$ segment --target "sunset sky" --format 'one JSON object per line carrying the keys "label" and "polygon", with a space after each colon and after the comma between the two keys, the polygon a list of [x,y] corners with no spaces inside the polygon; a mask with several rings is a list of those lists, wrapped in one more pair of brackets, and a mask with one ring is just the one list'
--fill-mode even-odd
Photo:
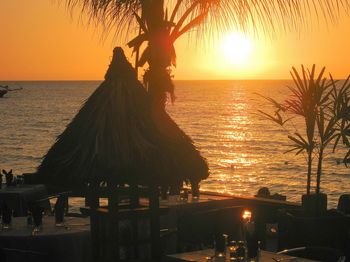
{"label": "sunset sky", "polygon": [[[47,0],[37,0],[33,1],[17,0],[6,1],[0,0],[0,80],[94,80],[102,79],[109,63],[114,45],[121,45],[127,51],[125,39],[114,39],[112,35],[102,40],[101,31],[92,26],[87,26],[86,20],[81,21],[76,13],[72,18],[63,5],[58,5],[57,1]],[[175,79],[283,79],[290,78],[289,73],[291,66],[308,65],[316,64],[320,67],[324,65],[337,78],[345,78],[350,72],[350,17],[343,16],[337,25],[331,25],[327,28],[323,22],[318,25],[315,21],[312,30],[304,29],[301,33],[291,32],[277,35],[273,39],[266,37],[261,33],[257,35],[250,34],[245,36],[238,32],[233,31],[220,37],[209,43],[190,41],[184,36],[176,45],[178,60],[178,66],[174,71]]]}

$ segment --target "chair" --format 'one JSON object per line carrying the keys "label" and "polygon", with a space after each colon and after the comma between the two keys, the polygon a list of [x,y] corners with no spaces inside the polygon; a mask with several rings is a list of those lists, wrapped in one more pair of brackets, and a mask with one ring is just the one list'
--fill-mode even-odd
{"label": "chair", "polygon": [[[75,213],[69,212],[69,203],[68,205],[69,196],[71,195],[71,191],[67,191],[65,192],[60,192],[49,196],[45,198],[36,200],[35,202],[27,203],[30,205],[35,205],[44,206],[44,204],[48,202],[48,207],[46,204],[45,206],[46,212],[51,216],[54,212],[55,207],[59,204],[63,205],[65,216],[76,217],[85,217],[87,216],[77,213]],[[52,203],[51,200],[54,200],[52,199],[56,199],[55,203],[54,208],[51,207]]]}
{"label": "chair", "polygon": [[345,257],[343,253],[339,250],[334,248],[324,247],[313,247],[309,246],[311,247],[302,247],[290,249],[285,250],[278,253],[278,254],[282,254],[292,256],[320,261],[327,262],[340,262],[345,261]]}
{"label": "chair", "polygon": [[340,196],[338,202],[337,210],[345,214],[349,215],[350,213],[350,195],[348,194],[344,194]]}
{"label": "chair", "polygon": [[345,252],[348,248],[349,242],[349,235],[348,235],[350,223],[349,217],[346,216],[334,210],[329,210],[325,214],[318,216],[306,216],[302,213],[290,210],[281,210],[279,215],[278,228],[278,237],[279,249],[293,248],[303,246],[320,246],[336,248]]}
{"label": "chair", "polygon": [[178,240],[179,246],[178,248],[180,252],[202,249],[213,246],[214,235],[225,234],[238,240],[241,236],[241,228],[242,224],[241,215],[243,210],[243,206],[234,206],[232,207],[228,207],[195,212],[190,214],[184,214],[178,221]]}

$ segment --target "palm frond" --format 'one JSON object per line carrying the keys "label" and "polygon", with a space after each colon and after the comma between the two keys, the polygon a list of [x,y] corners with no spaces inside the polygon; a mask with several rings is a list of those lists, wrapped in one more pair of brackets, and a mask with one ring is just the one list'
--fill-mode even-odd
{"label": "palm frond", "polygon": [[70,9],[79,9],[90,18],[100,23],[105,27],[119,32],[126,30],[133,26],[132,22],[135,22],[134,12],[141,14],[141,9],[152,12],[153,6],[166,4],[166,10],[171,10],[171,15],[169,20],[172,24],[177,19],[181,19],[190,7],[192,11],[187,15],[185,21],[186,23],[207,12],[206,18],[200,24],[195,32],[200,34],[207,33],[210,35],[217,32],[236,29],[244,31],[248,31],[249,29],[262,30],[267,33],[275,32],[279,30],[285,31],[296,30],[309,25],[314,17],[317,19],[323,18],[328,22],[335,22],[339,18],[342,9],[348,12],[349,8],[349,4],[348,0],[320,0],[311,2],[307,0],[171,0],[165,1],[119,0],[56,0],[61,2],[65,2]]}

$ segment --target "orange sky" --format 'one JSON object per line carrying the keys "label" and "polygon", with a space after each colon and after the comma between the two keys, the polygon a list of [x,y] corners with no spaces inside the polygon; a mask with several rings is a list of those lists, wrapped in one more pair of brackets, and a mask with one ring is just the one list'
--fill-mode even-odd
{"label": "orange sky", "polygon": [[[0,4],[0,80],[83,80],[102,79],[109,62],[113,47],[118,44],[125,45],[125,41],[115,40],[111,36],[102,42],[100,32],[93,27],[79,23],[78,15],[71,18],[63,5],[59,6],[53,0],[37,0],[33,1],[17,0],[6,1],[2,0]],[[176,44],[178,59],[178,68],[174,70],[175,79],[263,79],[290,78],[289,73],[291,66],[308,65],[315,63],[320,67],[324,65],[337,78],[345,78],[350,72],[350,17],[343,17],[338,25],[331,25],[327,28],[321,24],[313,27],[312,31],[305,29],[301,34],[293,33],[285,33],[271,40],[261,36],[252,37],[252,52],[245,65],[233,65],[220,50],[222,39],[218,39],[211,44],[204,47],[202,43],[195,44],[195,40],[189,43],[185,36]]]}

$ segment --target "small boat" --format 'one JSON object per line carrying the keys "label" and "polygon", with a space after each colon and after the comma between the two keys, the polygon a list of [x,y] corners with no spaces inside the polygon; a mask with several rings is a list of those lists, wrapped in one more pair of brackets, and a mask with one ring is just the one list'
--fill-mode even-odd
{"label": "small boat", "polygon": [[8,93],[9,88],[7,87],[9,86],[4,86],[0,85],[0,99],[2,97],[7,93]]}
{"label": "small boat", "polygon": [[4,86],[0,85],[0,97],[1,99],[4,95],[10,91],[14,91],[23,89],[22,87],[14,89],[10,89],[8,85]]}
{"label": "small boat", "polygon": [[4,96],[4,95],[9,91],[5,89],[0,89],[0,98]]}

